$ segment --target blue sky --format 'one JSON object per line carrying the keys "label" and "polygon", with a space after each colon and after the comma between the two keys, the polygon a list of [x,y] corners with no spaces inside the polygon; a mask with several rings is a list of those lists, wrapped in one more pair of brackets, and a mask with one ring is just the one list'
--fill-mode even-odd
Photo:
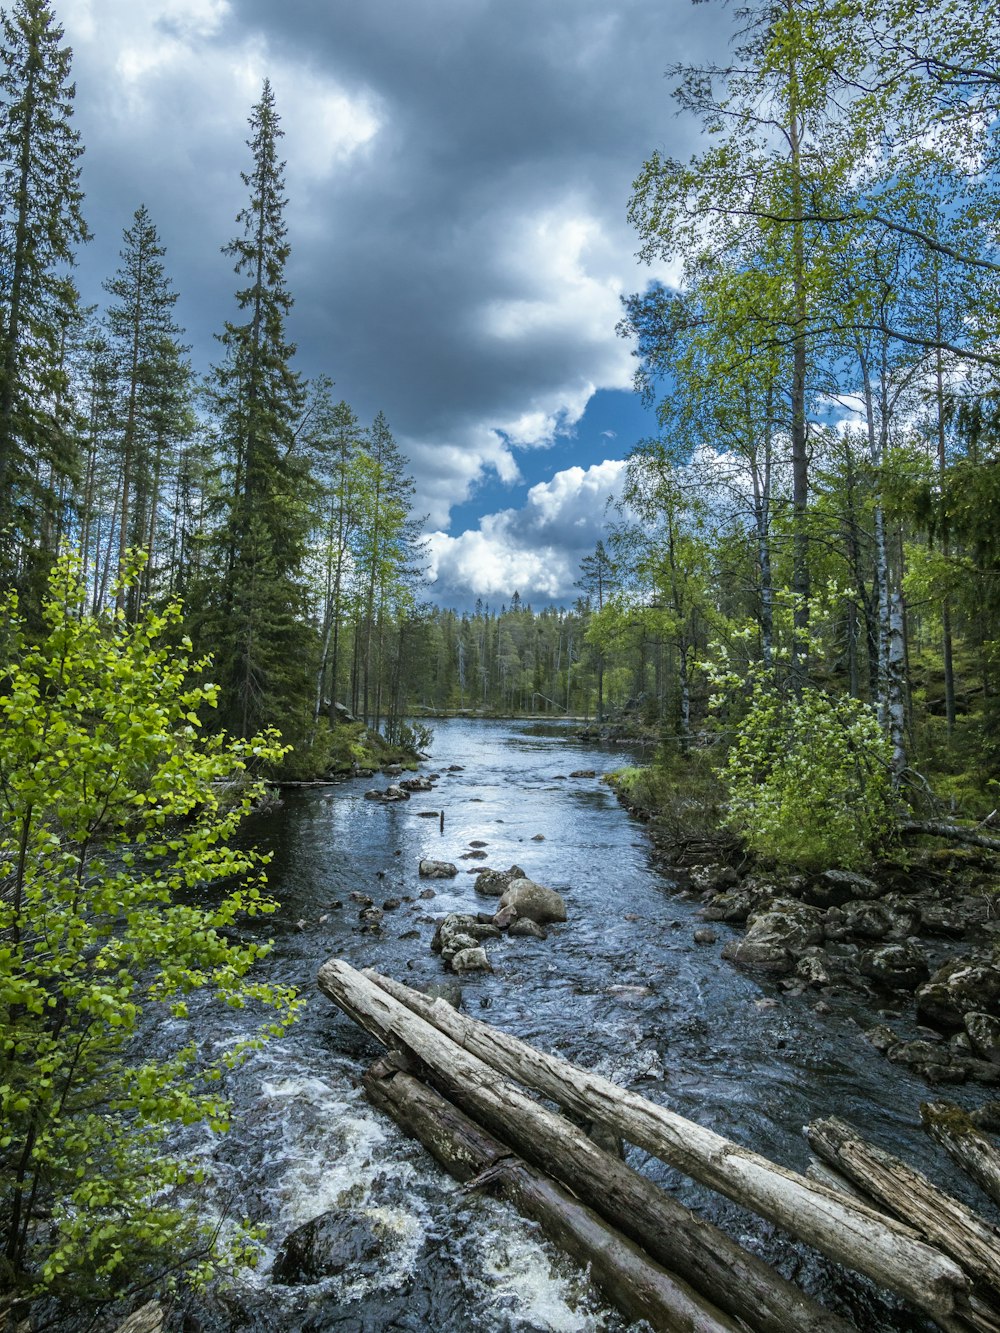
{"label": "blue sky", "polygon": [[79,281],[86,300],[100,302],[134,209],[145,203],[161,234],[194,362],[204,370],[218,353],[215,336],[234,313],[235,276],[221,249],[237,232],[235,217],[245,201],[247,115],[269,77],[285,134],[291,333],[303,375],[326,373],[365,423],[382,409],[412,467],[418,514],[427,514],[435,599],[459,606],[518,590],[535,603],[573,600],[579,560],[601,533],[625,452],[654,425],[630,393],[633,357],[616,330],[623,296],[674,275],[641,267],[626,213],[632,181],[653,148],[684,158],[699,147],[700,127],[677,117],[664,71],[672,64],[722,58],[733,11],[715,0],[367,0],[364,5],[331,4],[327,0],[53,0],[74,57],[87,219],[95,238],[80,257]]}

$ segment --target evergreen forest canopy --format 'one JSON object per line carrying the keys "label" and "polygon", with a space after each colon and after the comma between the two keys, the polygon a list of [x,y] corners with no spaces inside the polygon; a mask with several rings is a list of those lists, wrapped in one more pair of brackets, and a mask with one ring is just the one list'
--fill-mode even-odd
{"label": "evergreen forest canopy", "polygon": [[[160,1200],[193,1172],[159,1150],[173,1122],[225,1124],[224,1069],[293,1020],[298,1001],[289,990],[244,979],[268,945],[232,943],[237,919],[271,910],[256,856],[227,842],[261,790],[249,785],[229,803],[225,782],[248,771],[313,776],[358,757],[342,706],[391,741],[417,739],[404,718],[452,709],[629,719],[659,738],[660,772],[722,776],[727,818],[754,852],[801,865],[864,864],[886,841],[906,804],[989,819],[1000,765],[1000,71],[995,0],[761,0],[743,10],[730,65],[673,70],[679,107],[706,130],[705,149],[683,163],[654,152],[637,176],[629,209],[646,257],[681,274],[676,290],[656,285],[626,301],[621,331],[636,341],[638,388],[658,410],[659,432],[629,453],[624,490],[606,537],[582,563],[573,609],[534,611],[519,598],[464,614],[421,606],[422,551],[408,466],[382,413],[364,425],[326,377],[303,380],[285,327],[292,307],[280,117],[268,82],[250,113],[242,207],[224,252],[235,272],[235,315],[219,322],[219,358],[206,382],[196,380],[174,312],[177,299],[154,218],[138,204],[102,311],[84,308],[73,282],[74,255],[88,239],[69,49],[48,0],[18,0],[2,13],[0,255],[0,654],[0,993],[4,1066],[0,1090],[0,1279],[23,1294],[99,1301],[171,1266],[200,1271],[216,1241]],[[258,1036],[204,1065],[195,1041],[164,1062],[129,1059],[148,1005],[182,1020],[196,991],[264,1009]],[[185,891],[224,880],[243,884],[208,906],[192,906]]]}

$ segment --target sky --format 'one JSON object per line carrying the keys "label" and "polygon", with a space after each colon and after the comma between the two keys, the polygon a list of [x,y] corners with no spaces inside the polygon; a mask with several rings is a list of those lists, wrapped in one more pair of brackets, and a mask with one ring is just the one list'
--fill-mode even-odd
{"label": "sky", "polygon": [[123,229],[144,203],[159,231],[195,366],[204,371],[219,354],[215,336],[235,313],[236,276],[221,249],[238,231],[235,219],[247,196],[239,174],[250,166],[247,117],[269,77],[284,132],[290,289],[295,302],[289,325],[302,375],[327,374],[364,423],[383,410],[416,482],[416,514],[426,516],[429,596],[439,604],[466,609],[479,597],[496,606],[517,592],[534,606],[573,603],[580,562],[604,533],[629,447],[655,431],[655,420],[632,393],[633,349],[616,332],[623,296],[674,275],[637,262],[638,240],[625,218],[632,182],[653,148],[684,159],[700,147],[699,127],[676,116],[667,68],[723,56],[731,14],[719,0],[281,0],[53,0],[73,56],[87,220],[94,238],[81,254],[78,278],[85,300],[101,302],[101,284],[117,267]]}

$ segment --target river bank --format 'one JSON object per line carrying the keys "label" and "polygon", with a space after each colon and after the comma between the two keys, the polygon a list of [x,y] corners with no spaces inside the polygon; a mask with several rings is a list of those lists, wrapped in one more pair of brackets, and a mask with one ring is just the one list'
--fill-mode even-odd
{"label": "river bank", "polygon": [[722,922],[744,928],[743,938],[725,943],[720,955],[737,966],[774,977],[785,994],[816,997],[821,1005],[833,997],[857,994],[880,1006],[880,1021],[865,1032],[870,1043],[893,1062],[908,1066],[932,1084],[957,1084],[969,1080],[991,1087],[1000,1085],[1000,857],[991,851],[949,847],[901,849],[898,856],[873,863],[867,875],[836,868],[803,874],[752,861],[732,836],[717,823],[719,794],[703,774],[699,825],[686,840],[678,828],[673,795],[665,799],[662,787],[633,770],[608,779],[626,807],[646,823],[652,843],[701,906],[700,914],[709,926],[699,936],[704,945],[717,943],[710,923]]}
{"label": "river bank", "polygon": [[[223,1137],[191,1125],[178,1145],[207,1166],[213,1179],[198,1204],[209,1217],[246,1217],[268,1229],[257,1268],[189,1303],[174,1325],[220,1333],[238,1325],[249,1332],[462,1333],[473,1325],[490,1333],[623,1333],[624,1325],[576,1269],[508,1208],[482,1195],[465,1195],[364,1099],[357,1083],[379,1048],[315,991],[316,969],[331,956],[396,977],[424,991],[447,984],[470,1014],[668,1105],[682,1115],[801,1171],[809,1164],[801,1127],[820,1114],[839,1115],[961,1196],[971,1190],[920,1128],[918,1107],[929,1087],[912,1069],[886,1062],[862,1036],[875,1020],[869,998],[848,992],[827,997],[788,993],[777,976],[720,963],[721,948],[743,937],[739,923],[703,920],[701,890],[666,866],[645,825],[628,815],[602,778],[642,752],[580,740],[571,728],[458,720],[438,723],[426,772],[441,774],[433,789],[390,804],[365,799],[367,780],[287,791],[282,807],[252,820],[242,835],[273,855],[269,881],[282,912],[256,925],[275,945],[262,965],[263,976],[299,986],[308,999],[302,1019],[284,1040],[271,1043],[227,1077],[234,1127]],[[882,1293],[666,1167],[630,1150],[631,1163],[784,1272],[864,1333],[926,1333],[928,1325]],[[492,971],[455,976],[431,947],[438,922],[450,913],[478,914],[486,904],[470,871],[515,865],[563,896],[568,920],[546,927],[547,939],[502,935],[485,941]],[[332,1215],[344,1262],[339,1270],[292,1280],[277,1262],[287,1238],[312,1219]],[[215,1046],[242,1035],[248,1016],[205,1010],[182,1033],[176,1020],[163,1027],[164,1047],[187,1035]],[[447,880],[420,879],[421,860],[452,862],[460,872]],[[948,1093],[969,1110],[979,1109],[988,1090],[967,1083]],[[697,942],[704,928],[717,932],[716,948]]]}

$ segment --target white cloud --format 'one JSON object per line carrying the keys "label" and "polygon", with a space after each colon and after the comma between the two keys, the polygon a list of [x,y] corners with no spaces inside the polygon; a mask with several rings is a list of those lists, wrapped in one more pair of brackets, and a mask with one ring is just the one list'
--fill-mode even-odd
{"label": "white cloud", "polygon": [[524,509],[508,509],[483,517],[478,528],[453,537],[439,530],[429,535],[429,577],[436,582],[435,594],[448,604],[470,604],[477,596],[487,599],[508,598],[516,589],[525,601],[572,601],[577,594],[574,586],[579,576],[579,563],[607,528],[607,500],[620,494],[625,464],[619,460],[606,460],[587,469],[573,467],[556,473],[550,481],[530,488]]}
{"label": "white cloud", "polygon": [[228,0],[161,0],[151,5],[128,0],[87,0],[67,16],[66,29],[78,62],[101,77],[105,102],[106,128],[126,139],[146,138],[152,124],[164,133],[163,111],[168,107],[177,124],[176,139],[190,140],[193,109],[202,152],[214,135],[231,141],[234,126],[243,129],[251,105],[257,100],[265,76],[275,85],[291,176],[302,182],[324,178],[375,138],[385,118],[380,101],[371,89],[348,90],[330,76],[276,55],[260,35],[249,31],[236,42],[221,39],[232,8]]}
{"label": "white cloud", "polygon": [[537,213],[513,219],[506,229],[506,241],[499,268],[518,293],[487,301],[482,311],[482,332],[500,342],[569,333],[575,342],[605,343],[619,316],[623,284],[620,252],[614,252],[603,230],[602,222],[573,197]]}

